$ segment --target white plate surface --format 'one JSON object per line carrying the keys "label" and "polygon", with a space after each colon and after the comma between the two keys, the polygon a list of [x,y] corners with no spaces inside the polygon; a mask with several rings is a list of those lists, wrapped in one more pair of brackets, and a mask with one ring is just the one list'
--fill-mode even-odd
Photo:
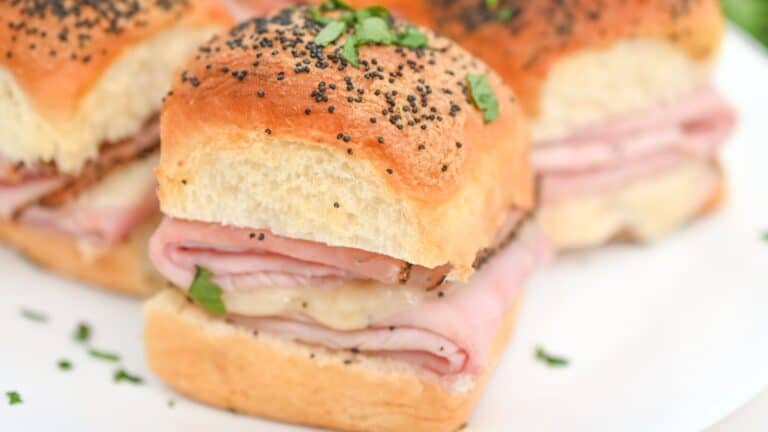
{"label": "white plate surface", "polygon": [[[531,282],[517,334],[468,426],[473,431],[698,431],[718,421],[768,387],[768,242],[761,239],[768,226],[768,62],[762,51],[732,30],[724,47],[724,60],[718,74],[718,85],[741,112],[741,123],[728,148],[725,159],[731,177],[732,197],[727,208],[715,216],[692,225],[658,245],[643,248],[615,247],[584,255],[566,257],[536,276]],[[0,431],[243,431],[284,432],[306,430],[213,410],[175,395],[150,373],[143,362],[141,304],[46,275],[10,251],[0,250]],[[77,322],[84,320],[93,325],[95,346],[122,354],[122,367],[147,379],[143,386],[111,383],[115,366],[92,359],[70,336]],[[531,359],[537,344],[571,359],[570,367],[552,370]],[[50,318],[45,325],[19,317],[20,306],[44,311]],[[7,406],[5,391],[18,390],[24,399],[23,405]],[[75,368],[69,372],[58,371],[56,362],[63,357],[73,362]]]}

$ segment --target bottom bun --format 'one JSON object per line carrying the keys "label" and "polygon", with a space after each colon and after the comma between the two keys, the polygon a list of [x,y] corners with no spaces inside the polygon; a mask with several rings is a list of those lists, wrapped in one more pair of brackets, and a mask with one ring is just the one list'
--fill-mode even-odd
{"label": "bottom bun", "polygon": [[149,367],[173,388],[190,397],[208,404],[242,413],[293,423],[348,431],[401,432],[454,432],[464,424],[494,368],[512,330],[519,298],[506,315],[494,342],[492,360],[481,377],[460,389],[453,391],[440,385],[434,377],[430,377],[404,363],[345,352],[332,351],[289,341],[272,335],[252,332],[208,315],[175,290],[164,290],[145,305],[145,342]]}
{"label": "bottom bun", "polygon": [[725,201],[727,189],[722,171],[717,163],[705,161],[692,161],[670,170],[639,179],[627,185],[603,191],[598,194],[580,196],[551,203],[545,203],[539,211],[537,218],[539,224],[558,250],[580,249],[600,246],[613,241],[651,242],[659,239],[692,220],[715,210]]}
{"label": "bottom bun", "polygon": [[148,240],[160,219],[159,214],[150,218],[131,232],[127,239],[105,251],[96,252],[91,256],[78,244],[77,240],[69,236],[47,230],[7,221],[0,222],[0,241],[12,246],[38,265],[76,280],[85,282],[120,293],[134,296],[147,297],[156,292],[164,283],[162,277],[155,271],[148,258]]}

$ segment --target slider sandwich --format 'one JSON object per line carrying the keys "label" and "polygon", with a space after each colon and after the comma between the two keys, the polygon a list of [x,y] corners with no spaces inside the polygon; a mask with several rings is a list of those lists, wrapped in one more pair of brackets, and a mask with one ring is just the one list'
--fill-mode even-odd
{"label": "slider sandwich", "polygon": [[150,256],[156,267],[176,288],[162,292],[146,304],[145,341],[150,368],[172,387],[196,400],[242,413],[341,430],[453,432],[464,423],[494,367],[512,329],[522,282],[548,256],[548,244],[525,221],[533,207],[534,189],[523,113],[514,96],[486,65],[449,40],[403,22],[392,21],[383,7],[351,11],[339,5],[321,9],[293,8],[243,23],[200,48],[203,55],[185,66],[163,108],[161,161],[157,173],[161,208],[166,217],[150,241]]}
{"label": "slider sandwich", "polygon": [[[392,0],[383,2],[395,12],[448,35],[497,70],[518,95],[532,126],[534,165],[540,179],[541,209],[538,220],[557,246],[563,249],[593,247],[615,240],[652,241],[717,207],[724,199],[726,182],[717,156],[735,123],[735,115],[711,84],[711,75],[723,34],[723,20],[717,0],[684,1],[672,0],[563,0],[502,0],[493,2],[482,0]],[[369,4],[369,0],[354,0],[355,5]]]}
{"label": "slider sandwich", "polygon": [[150,293],[151,266],[146,257],[146,240],[159,220],[153,171],[159,152],[159,109],[176,70],[198,46],[216,32],[231,25],[229,16],[212,1],[89,1],[0,1],[0,238],[43,266],[72,277],[123,292],[140,295]]}

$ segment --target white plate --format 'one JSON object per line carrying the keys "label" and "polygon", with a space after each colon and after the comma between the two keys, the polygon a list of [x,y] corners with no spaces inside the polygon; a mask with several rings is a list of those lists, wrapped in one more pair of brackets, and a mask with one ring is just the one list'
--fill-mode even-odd
{"label": "white plate", "polygon": [[[472,431],[696,431],[707,427],[768,387],[768,242],[761,239],[768,226],[768,60],[740,34],[730,31],[718,84],[741,112],[741,125],[727,150],[726,161],[732,180],[732,198],[727,210],[687,228],[661,244],[644,248],[618,247],[563,259],[532,280],[516,337],[469,424]],[[0,250],[0,273],[3,277],[0,321],[0,431],[115,431],[182,430],[186,432],[240,430],[279,432],[305,430],[217,411],[176,396],[149,373],[142,359],[140,304],[61,280],[37,270],[11,252]],[[77,321],[87,320],[94,329],[94,346],[123,354],[122,366],[146,379],[144,386],[111,383],[116,366],[90,358],[71,336]],[[552,370],[532,359],[537,344],[571,359],[570,367]],[[51,317],[46,325],[20,318],[20,306],[42,310]],[[21,405],[7,406],[5,391],[18,390],[25,402]],[[58,371],[56,364],[61,357],[73,361],[73,371]],[[169,398],[177,401],[174,408],[168,406]]]}

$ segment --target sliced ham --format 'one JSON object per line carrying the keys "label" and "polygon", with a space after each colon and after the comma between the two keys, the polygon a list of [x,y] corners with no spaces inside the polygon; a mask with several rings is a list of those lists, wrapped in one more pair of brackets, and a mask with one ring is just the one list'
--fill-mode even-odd
{"label": "sliced ham", "polygon": [[535,269],[550,257],[550,246],[539,232],[529,232],[520,240],[508,246],[494,256],[482,270],[474,274],[468,283],[445,287],[450,290],[443,296],[438,292],[432,299],[396,314],[366,329],[351,331],[336,331],[305,319],[286,317],[271,318],[231,317],[234,321],[254,330],[272,333],[308,344],[339,350],[350,350],[405,361],[431,371],[448,380],[464,374],[476,375],[482,372],[490,359],[493,342],[503,319],[525,281]]}
{"label": "sliced ham", "polygon": [[154,190],[150,190],[139,204],[132,208],[91,208],[74,205],[68,205],[61,207],[53,207],[33,206],[26,209],[21,215],[19,219],[21,223],[61,233],[77,238],[79,242],[94,246],[109,246],[117,243],[124,239],[132,229],[140,224],[158,210],[158,204]]}
{"label": "sliced ham", "polygon": [[11,218],[20,209],[36,201],[41,197],[61,187],[67,180],[59,176],[53,176],[27,180],[20,184],[15,184],[11,185],[5,184],[0,184],[0,217],[7,219]]}
{"label": "sliced ham", "polygon": [[54,163],[27,165],[0,160],[0,218],[14,218],[21,223],[66,234],[77,238],[80,243],[100,247],[106,247],[123,240],[130,231],[157,210],[158,205],[153,188],[144,190],[145,184],[137,193],[143,194],[129,204],[105,207],[101,206],[91,206],[78,202],[78,198],[86,192],[97,190],[107,176],[120,174],[118,170],[138,166],[129,164],[150,163],[147,157],[158,151],[159,123],[157,118],[153,118],[133,137],[103,146],[97,158],[86,163],[77,175],[58,172]]}
{"label": "sliced ham", "polygon": [[18,164],[5,160],[0,161],[0,216],[7,218],[28,206],[38,202],[48,206],[56,206],[65,204],[118,168],[131,162],[148,156],[157,151],[159,144],[159,119],[155,117],[147,122],[141,130],[133,136],[115,143],[109,143],[103,146],[98,156],[84,165],[81,171],[76,174],[59,173],[54,164],[42,163],[31,165]]}
{"label": "sliced ham", "polygon": [[591,193],[672,167],[684,161],[693,158],[708,160],[714,159],[736,122],[736,114],[712,87],[706,87],[676,102],[645,112],[636,113],[607,121],[602,124],[583,129],[563,139],[539,142],[534,147],[533,158],[534,164],[542,179],[542,200],[549,201],[568,198],[576,193]]}
{"label": "sliced ham", "polygon": [[[501,322],[525,279],[550,255],[550,246],[539,232],[532,229],[519,240],[489,255],[487,263],[468,282],[444,284],[430,293],[426,300],[397,311],[366,328],[345,331],[330,328],[305,315],[252,317],[235,315],[231,319],[254,330],[269,332],[308,344],[339,350],[350,350],[405,361],[445,377],[479,373],[488,362],[493,341]],[[176,286],[186,289],[192,281],[196,265],[204,267],[213,273],[213,279],[225,292],[269,289],[287,283],[307,284],[307,289],[321,289],[317,281],[345,279],[372,279],[388,284],[399,283],[398,273],[404,263],[395,259],[355,249],[331,247],[323,244],[277,236],[267,231],[225,227],[217,224],[165,219],[150,241],[150,256],[157,269]],[[508,238],[520,222],[520,216],[512,216],[501,238]]]}
{"label": "sliced ham", "polygon": [[150,240],[150,255],[155,265],[171,282],[181,287],[188,287],[192,281],[196,265],[203,265],[215,274],[215,281],[224,289],[230,291],[246,290],[263,287],[265,282],[277,282],[293,285],[315,285],[324,278],[373,280],[388,284],[409,283],[429,288],[440,283],[449,270],[447,266],[431,269],[413,265],[394,258],[358,249],[330,246],[315,242],[278,236],[267,230],[254,230],[167,218]]}

